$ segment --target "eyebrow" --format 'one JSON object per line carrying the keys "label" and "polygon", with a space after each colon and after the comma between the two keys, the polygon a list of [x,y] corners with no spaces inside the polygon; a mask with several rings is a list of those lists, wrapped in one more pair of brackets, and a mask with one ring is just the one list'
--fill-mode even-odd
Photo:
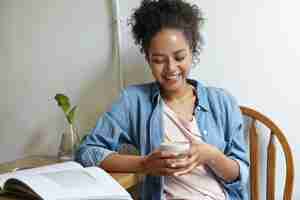
{"label": "eyebrow", "polygon": [[[152,54],[153,58],[155,56],[164,56],[164,54],[158,53],[154,53]],[[176,54],[186,51],[185,49],[181,49],[176,51],[173,53]]]}

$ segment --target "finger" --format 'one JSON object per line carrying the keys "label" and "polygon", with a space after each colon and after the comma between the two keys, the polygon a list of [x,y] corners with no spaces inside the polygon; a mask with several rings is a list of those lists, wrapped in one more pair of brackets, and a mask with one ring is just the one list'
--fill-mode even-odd
{"label": "finger", "polygon": [[177,169],[183,168],[187,168],[191,163],[189,159],[188,158],[187,156],[186,158],[180,159],[173,159],[169,162],[171,163],[170,166],[171,167]]}
{"label": "finger", "polygon": [[152,152],[151,153],[149,156],[151,156],[153,158],[159,158],[160,157],[162,152],[159,150],[155,150]]}
{"label": "finger", "polygon": [[193,154],[188,155],[186,159],[186,162],[190,164],[198,161],[199,157],[197,153],[193,153]]}
{"label": "finger", "polygon": [[204,164],[206,159],[207,159],[207,152],[203,151],[205,152],[200,152],[196,149],[195,151],[190,152],[189,157],[189,161],[192,162],[196,162],[199,164],[197,165]]}
{"label": "finger", "polygon": [[154,150],[150,155],[153,157],[158,158],[175,158],[179,155],[177,154],[172,152],[159,150],[160,149],[158,149]]}
{"label": "finger", "polygon": [[174,158],[175,157],[171,155],[163,152],[161,151],[156,151],[152,152],[149,156],[148,154],[148,160],[153,162],[153,161],[157,160],[170,158]]}
{"label": "finger", "polygon": [[149,174],[157,176],[173,176],[175,172],[177,172],[179,171],[171,168],[159,168],[157,169],[156,169],[150,172]]}
{"label": "finger", "polygon": [[161,162],[164,163],[160,166],[168,168],[177,169],[177,170],[180,169],[186,168],[192,164],[188,161],[187,157],[186,159],[165,159]]}
{"label": "finger", "polygon": [[170,159],[174,159],[178,157],[178,154],[176,153],[165,151],[161,151],[160,158],[164,159],[168,159],[166,158]]}
{"label": "finger", "polygon": [[173,176],[177,171],[178,173],[178,170],[170,168],[163,168],[159,170],[160,175],[165,176]]}
{"label": "finger", "polygon": [[152,166],[149,168],[152,168],[152,170],[155,169],[168,168],[172,168],[172,164],[175,162],[171,159],[166,159],[156,158],[158,159],[154,159],[150,162],[152,163],[148,163]]}
{"label": "finger", "polygon": [[177,172],[174,173],[174,176],[180,176],[188,173],[194,169],[197,165],[198,164],[194,163],[193,164],[189,166],[189,167],[184,170]]}

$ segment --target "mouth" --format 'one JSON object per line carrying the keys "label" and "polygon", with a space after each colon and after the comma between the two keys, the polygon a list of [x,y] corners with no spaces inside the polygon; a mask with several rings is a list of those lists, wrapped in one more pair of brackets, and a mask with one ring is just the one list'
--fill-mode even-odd
{"label": "mouth", "polygon": [[179,73],[175,73],[171,74],[168,74],[164,76],[165,79],[171,81],[176,81],[180,79],[180,75],[182,74]]}

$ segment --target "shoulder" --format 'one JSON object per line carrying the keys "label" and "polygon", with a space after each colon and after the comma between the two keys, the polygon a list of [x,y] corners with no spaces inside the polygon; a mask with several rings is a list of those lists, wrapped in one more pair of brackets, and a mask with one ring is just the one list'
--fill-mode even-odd
{"label": "shoulder", "polygon": [[236,104],[236,101],[234,97],[226,90],[222,88],[207,86],[200,81],[198,80],[189,79],[188,81],[193,85],[196,89],[198,100],[198,104],[208,110],[219,108],[220,109],[225,109],[221,107],[227,107]]}
{"label": "shoulder", "polygon": [[119,96],[112,104],[108,110],[109,115],[116,115],[118,119],[119,118],[130,113],[136,115],[139,111],[151,108],[151,96],[153,85],[155,83],[147,83],[145,84],[129,85],[120,92]]}
{"label": "shoulder", "polygon": [[234,96],[227,90],[223,88],[221,88],[206,86],[201,85],[198,91],[199,104],[206,108],[208,110],[212,112],[213,116],[218,117],[222,116],[226,118],[226,116],[228,117],[240,110],[237,102]]}
{"label": "shoulder", "polygon": [[204,94],[205,97],[206,94],[207,107],[209,112],[214,119],[222,126],[224,131],[225,131],[225,137],[227,141],[230,141],[233,136],[237,133],[237,130],[241,130],[243,122],[243,119],[239,105],[236,100],[231,93],[227,90],[222,88],[210,87],[204,87],[202,90]]}
{"label": "shoulder", "polygon": [[207,97],[210,103],[215,104],[223,104],[228,105],[228,106],[232,104],[236,104],[236,100],[234,96],[227,90],[223,88],[211,87],[204,87],[206,91],[207,95]]}
{"label": "shoulder", "polygon": [[149,83],[139,84],[130,85],[126,87],[123,91],[124,92],[130,95],[150,95],[155,85],[154,81]]}
{"label": "shoulder", "polygon": [[158,92],[158,88],[156,83],[155,82],[152,82],[148,83],[140,84],[130,85],[121,91],[121,98],[125,98],[126,99],[130,102],[137,103],[137,101],[143,101],[144,103],[151,102],[152,97]]}
{"label": "shoulder", "polygon": [[227,123],[234,124],[238,123],[239,125],[242,121],[242,117],[239,105],[236,99],[228,90],[221,88],[210,87],[206,87],[207,95],[207,97],[209,104],[210,109],[215,117],[221,117],[223,123]]}

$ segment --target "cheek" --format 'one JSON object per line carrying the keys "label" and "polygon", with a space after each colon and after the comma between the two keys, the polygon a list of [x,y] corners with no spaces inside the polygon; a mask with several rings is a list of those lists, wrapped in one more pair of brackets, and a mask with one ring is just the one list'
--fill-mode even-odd
{"label": "cheek", "polygon": [[191,69],[192,65],[192,59],[188,59],[184,64],[184,71],[186,71],[186,73],[189,73]]}
{"label": "cheek", "polygon": [[189,73],[191,69],[191,63],[189,62],[187,62],[183,64],[182,67],[182,72],[183,70],[185,74],[189,74]]}
{"label": "cheek", "polygon": [[161,71],[159,68],[150,66],[151,72],[154,77],[154,78],[158,79],[160,77]]}

